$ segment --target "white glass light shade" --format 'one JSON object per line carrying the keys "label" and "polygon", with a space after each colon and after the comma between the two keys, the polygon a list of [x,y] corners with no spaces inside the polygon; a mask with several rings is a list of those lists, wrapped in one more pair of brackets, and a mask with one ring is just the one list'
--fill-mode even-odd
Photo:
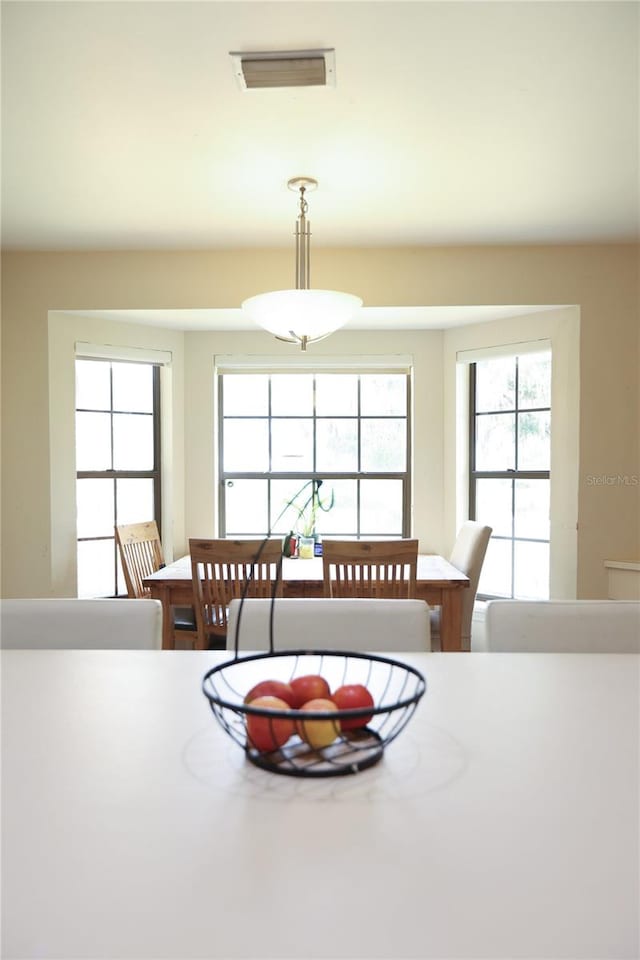
{"label": "white glass light shade", "polygon": [[328,335],[344,325],[362,305],[362,300],[357,296],[342,292],[314,289],[289,289],[269,292],[252,297],[242,302],[242,308],[253,321],[277,337],[298,341],[305,339],[311,341]]}

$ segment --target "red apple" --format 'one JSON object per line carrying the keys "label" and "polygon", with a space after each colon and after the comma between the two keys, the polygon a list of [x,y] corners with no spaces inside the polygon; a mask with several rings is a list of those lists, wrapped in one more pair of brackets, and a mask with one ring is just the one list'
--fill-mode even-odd
{"label": "red apple", "polygon": [[295,677],[289,682],[294,695],[294,699],[291,705],[294,709],[299,709],[309,700],[320,698],[330,699],[330,687],[326,680],[320,675],[304,675]]}
{"label": "red apple", "polygon": [[[346,684],[337,689],[331,697],[339,710],[358,709],[374,706],[374,699],[366,687],[360,684]],[[364,727],[371,720],[372,714],[351,718],[341,718],[340,723],[342,731]]]}
{"label": "red apple", "polygon": [[[246,728],[249,745],[262,752],[269,752],[277,749],[285,743],[294,732],[294,725],[292,720],[287,717],[276,717],[255,715],[248,713],[246,717]],[[250,706],[270,709],[276,711],[289,711],[289,704],[282,699],[272,696],[261,696],[250,702]]]}
{"label": "red apple", "polygon": [[[311,719],[307,720],[296,720],[296,730],[299,736],[314,749],[318,750],[331,744],[340,733],[339,723],[332,719]],[[325,698],[317,698],[308,701],[301,707],[301,711],[317,711],[330,712],[337,711],[337,706],[332,700]]]}
{"label": "red apple", "polygon": [[272,696],[284,700],[289,706],[293,706],[294,700],[294,695],[290,685],[282,681],[269,679],[261,681],[252,687],[243,700],[246,705],[261,696]]}

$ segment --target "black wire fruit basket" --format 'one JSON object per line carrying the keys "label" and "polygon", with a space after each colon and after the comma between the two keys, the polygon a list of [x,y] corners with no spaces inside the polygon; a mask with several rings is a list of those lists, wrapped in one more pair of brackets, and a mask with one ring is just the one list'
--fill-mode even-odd
{"label": "black wire fruit basket", "polygon": [[[250,586],[245,583],[234,639],[234,657],[209,670],[203,679],[202,690],[216,719],[229,736],[244,750],[248,759],[259,768],[290,776],[321,777],[352,774],[370,767],[380,760],[385,749],[407,725],[426,689],[426,680],[417,669],[396,659],[367,653],[326,649],[276,651],[274,634],[274,611],[277,580],[273,587],[269,628],[269,652],[238,656],[241,612]],[[305,699],[300,692],[314,688],[315,692]],[[265,541],[255,559],[259,560]]]}
{"label": "black wire fruit basket", "polygon": [[[380,761],[384,750],[408,723],[426,689],[426,681],[418,670],[395,659],[356,652],[297,650],[249,655],[224,662],[210,670],[204,677],[202,689],[218,722],[256,766],[277,773],[294,776],[319,777],[356,773]],[[311,677],[323,677],[332,693],[345,686],[365,688],[370,694],[374,704],[346,709],[276,709],[244,702],[254,684],[266,681],[290,686],[293,679]]]}

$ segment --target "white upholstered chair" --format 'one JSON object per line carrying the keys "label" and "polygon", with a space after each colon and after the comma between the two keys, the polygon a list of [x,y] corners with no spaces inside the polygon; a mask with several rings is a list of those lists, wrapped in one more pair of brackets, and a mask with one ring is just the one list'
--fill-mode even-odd
{"label": "white upholstered chair", "polygon": [[485,625],[485,649],[489,651],[516,652],[603,653],[640,653],[640,601],[599,600],[543,601],[496,600],[487,602]]}
{"label": "white upholstered chair", "polygon": [[[471,643],[471,630],[473,610],[480,576],[489,541],[493,529],[474,521],[466,521],[461,526],[449,559],[451,564],[466,575],[470,581],[469,588],[462,590],[462,613],[461,636],[462,650],[469,651]],[[440,627],[440,608],[436,608],[431,611],[431,637],[434,648],[439,649]]]}
{"label": "white upholstered chair", "polygon": [[[299,649],[326,649],[348,651],[379,652],[430,651],[429,608],[425,601],[402,599],[283,598],[275,600],[273,626],[274,650]],[[259,599],[245,599],[240,618],[238,641],[238,650],[269,650],[271,600]],[[230,604],[227,637],[227,650],[234,650],[241,601],[235,598]]]}
{"label": "white upholstered chair", "polygon": [[45,599],[8,599],[0,601],[0,647],[4,649],[135,649],[160,650],[162,646],[162,605],[160,601],[144,599],[98,599],[49,598]]}

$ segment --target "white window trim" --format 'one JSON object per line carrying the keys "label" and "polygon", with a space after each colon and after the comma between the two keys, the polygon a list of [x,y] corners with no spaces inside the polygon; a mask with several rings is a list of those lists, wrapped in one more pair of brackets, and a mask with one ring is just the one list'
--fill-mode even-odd
{"label": "white window trim", "polygon": [[546,338],[534,341],[527,341],[503,344],[471,350],[458,351],[456,355],[457,362],[463,364],[471,364],[483,360],[504,357],[512,357],[535,353],[548,352],[552,350],[552,341]]}
{"label": "white window trim", "polygon": [[219,355],[214,357],[214,364],[217,373],[221,374],[246,372],[271,374],[294,373],[309,371],[326,373],[347,371],[357,373],[380,372],[391,373],[395,372],[410,373],[413,366],[413,357],[409,355],[367,355],[356,358],[352,356],[315,356],[303,357],[299,355],[293,357],[254,355]]}
{"label": "white window trim", "polygon": [[172,354],[168,351],[160,351],[152,349],[138,348],[120,345],[97,344],[86,342],[76,341],[75,346],[76,359],[100,359],[118,362],[132,362],[149,363],[165,366],[172,364]]}

